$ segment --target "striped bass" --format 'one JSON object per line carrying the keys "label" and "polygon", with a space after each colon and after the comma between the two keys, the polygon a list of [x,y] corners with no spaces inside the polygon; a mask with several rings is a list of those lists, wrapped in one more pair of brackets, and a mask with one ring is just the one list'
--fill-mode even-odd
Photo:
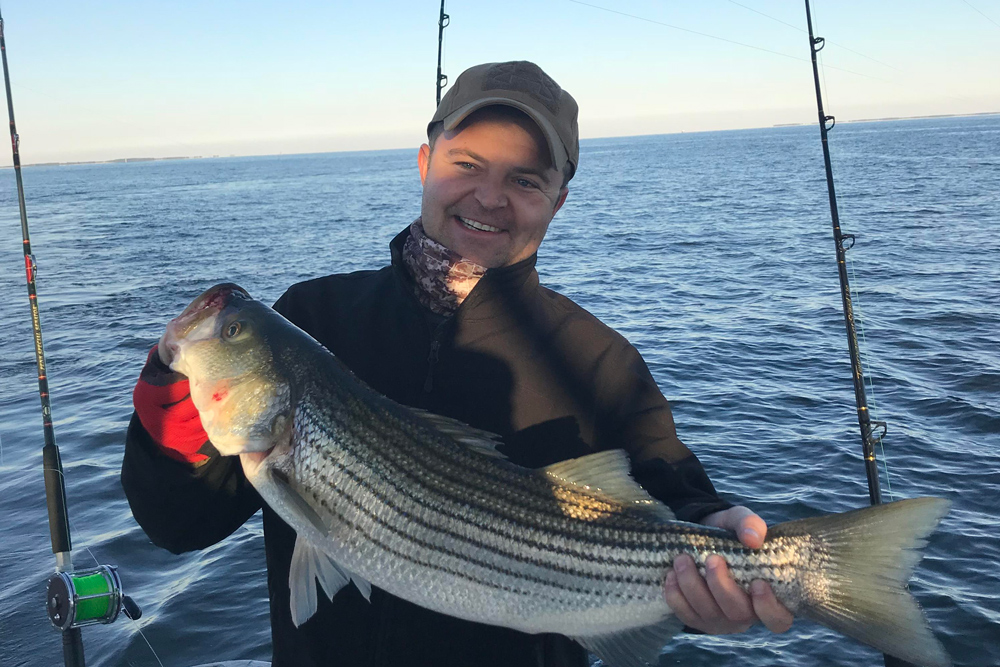
{"label": "striped bass", "polygon": [[664,644],[681,628],[663,595],[665,578],[676,556],[690,554],[703,574],[707,556],[720,554],[744,590],[756,579],[766,580],[787,609],[887,653],[924,667],[942,667],[952,663],[905,586],[928,536],[949,508],[947,500],[919,498],[827,516],[791,521],[770,527],[761,550],[748,549],[729,531],[675,520],[670,509],[650,496],[631,478],[625,452],[605,451],[536,470],[513,465],[497,451],[498,437],[453,420],[399,405],[369,388],[315,340],[234,284],[221,284],[205,292],[168,325],[163,341],[173,355],[171,368],[189,377],[192,398],[213,445],[223,455],[240,455],[245,474],[267,504],[298,533],[289,577],[292,622],[300,626],[317,610],[318,586],[331,598],[351,580],[367,598],[372,585],[426,608],[472,621],[509,627],[528,633],[558,633],[571,637],[613,667],[655,664]]}

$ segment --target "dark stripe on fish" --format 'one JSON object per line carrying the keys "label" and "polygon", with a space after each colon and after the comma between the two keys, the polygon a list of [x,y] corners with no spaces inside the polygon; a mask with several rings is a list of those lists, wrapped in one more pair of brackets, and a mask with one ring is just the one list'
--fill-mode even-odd
{"label": "dark stripe on fish", "polygon": [[[336,461],[330,462],[367,492],[378,502],[393,510],[399,516],[426,529],[510,559],[572,576],[581,576],[596,580],[618,583],[646,585],[662,581],[663,574],[671,562],[664,552],[660,552],[660,561],[646,564],[561,548],[533,539],[528,531],[511,534],[511,542],[518,541],[510,548],[504,549],[495,544],[476,539],[472,534],[467,535],[424,520],[403,508],[386,495],[381,494],[370,484]],[[531,560],[523,555],[523,545],[580,560],[584,560],[604,566],[612,565],[637,569],[655,569],[658,576],[645,578],[625,577],[618,575],[604,576],[584,571],[570,569],[555,562]],[[442,546],[428,544],[412,537],[368,509],[348,493],[336,488],[335,492],[375,522],[422,546],[488,567],[485,563],[467,557],[460,551],[446,549]],[[312,494],[316,501],[332,512],[334,511],[327,501]],[[471,532],[496,532],[495,526],[481,527]],[[443,508],[420,505],[438,514],[444,514]],[[450,513],[451,517],[470,525],[464,518]],[[681,542],[676,545],[678,549],[690,546]]]}
{"label": "dark stripe on fish", "polygon": [[[413,544],[439,554],[447,554],[461,561],[479,566],[486,570],[521,581],[578,594],[631,599],[644,599],[644,597],[620,591],[610,591],[596,590],[591,587],[579,587],[569,586],[519,571],[503,568],[491,563],[474,558],[467,554],[448,550],[439,545],[424,541],[407,534],[370,511],[350,495],[335,488],[334,492],[379,526],[397,535],[406,543]],[[496,589],[534,597],[540,597],[559,602],[560,598],[549,596],[540,596],[538,590],[532,587],[522,589],[502,585],[418,558],[411,553],[396,549],[370,532],[366,532],[359,523],[353,521],[326,500],[313,497],[342,524],[347,526],[373,544],[405,561]],[[569,572],[573,577],[617,583],[659,586],[661,579],[634,580],[628,577],[596,577],[590,574]],[[543,567],[540,563],[525,561]]]}
{"label": "dark stripe on fish", "polygon": [[[555,479],[547,479],[534,471],[502,470],[492,461],[454,444],[420,447],[387,446],[383,437],[363,438],[356,433],[356,422],[337,421],[336,431],[351,433],[351,438],[337,437],[338,448],[377,469],[387,465],[393,468],[382,477],[402,494],[423,502],[412,489],[425,489],[432,494],[469,506],[487,520],[491,518],[512,521],[543,533],[579,539],[590,545],[657,552],[664,548],[663,531],[650,524],[647,517],[636,516],[636,510],[607,497],[589,493],[569,485],[558,485]],[[602,519],[582,523],[567,516],[564,509],[571,506],[603,515]],[[616,539],[603,539],[594,525],[627,533],[615,535]],[[555,487],[568,495],[562,508],[553,500],[552,495]],[[586,507],[587,502],[606,506],[604,512]],[[675,526],[679,533],[690,530],[685,523]],[[507,474],[500,476],[488,474],[498,469]],[[455,464],[461,454],[461,466]],[[384,456],[372,457],[374,451]],[[407,479],[413,484],[402,484]]]}

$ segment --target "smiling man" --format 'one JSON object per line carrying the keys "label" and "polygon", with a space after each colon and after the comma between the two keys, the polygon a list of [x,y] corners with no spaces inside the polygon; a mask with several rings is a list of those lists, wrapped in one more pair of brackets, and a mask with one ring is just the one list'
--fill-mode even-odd
{"label": "smiling man", "polygon": [[[670,506],[678,518],[732,529],[748,547],[762,544],[766,524],[748,509],[721,501],[697,459],[676,436],[670,409],[637,351],[628,341],[568,299],[539,284],[535,255],[555,214],[563,207],[579,158],[576,102],[536,65],[526,62],[480,64],[463,73],[444,97],[428,127],[428,142],[419,149],[418,162],[423,189],[421,216],[391,241],[391,264],[379,270],[327,276],[291,286],[274,308],[323,344],[370,386],[400,403],[454,418],[504,437],[503,452],[515,463],[535,468],[605,449],[628,451],[634,476],[650,493]],[[291,622],[288,584],[295,534],[259,497],[245,479],[237,459],[219,456],[205,435],[189,397],[186,379],[169,370],[169,352],[162,345],[151,352],[134,393],[135,412],[128,435],[121,479],[135,516],[154,543],[176,552],[204,548],[228,536],[259,508],[263,511],[275,667],[426,665],[440,667],[586,666],[588,657],[579,645],[559,635],[532,635],[444,616],[373,589],[369,603],[350,585],[328,600],[321,596],[317,613],[298,628]],[[712,556],[703,579],[690,557],[679,558],[664,582],[664,596],[678,617],[691,628],[710,633],[740,632],[760,621],[776,632],[787,630],[793,619],[764,582],[754,582],[749,596],[736,585],[721,558]]]}
{"label": "smiling man", "polygon": [[568,193],[562,173],[553,167],[545,139],[538,126],[522,112],[507,106],[487,106],[471,113],[452,129],[442,131],[441,125],[433,129],[434,150],[426,143],[419,151],[419,166],[423,189],[421,221],[427,235],[459,255],[488,269],[508,266],[529,258],[537,251],[552,218],[562,205]]}

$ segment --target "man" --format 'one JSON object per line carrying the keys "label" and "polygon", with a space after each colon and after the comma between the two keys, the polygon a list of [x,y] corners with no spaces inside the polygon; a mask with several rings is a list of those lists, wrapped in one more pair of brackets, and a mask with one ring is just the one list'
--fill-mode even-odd
{"label": "man", "polygon": [[[551,220],[565,201],[579,158],[576,101],[533,63],[515,62],[479,65],[463,73],[445,96],[428,128],[429,142],[420,148],[418,161],[423,190],[421,217],[391,242],[392,264],[380,270],[329,276],[292,286],[274,308],[319,340],[369,385],[398,402],[445,415],[504,436],[503,452],[514,462],[535,468],[602,449],[621,448],[628,450],[636,479],[684,519],[733,529],[747,546],[760,546],[766,531],[765,523],[748,509],[721,502],[695,456],[677,439],[669,408],[636,350],[621,337],[570,301],[539,285],[534,259]],[[370,604],[352,587],[346,587],[298,629],[290,621],[288,579],[295,534],[267,506],[263,507],[275,667],[319,665],[587,665],[584,650],[563,636],[525,634],[443,616],[373,589]],[[243,475],[237,459],[220,457],[205,437],[182,376],[169,371],[168,351],[157,347],[150,355],[134,394],[136,410],[128,435],[121,479],[136,518],[155,543],[176,552],[202,548],[225,538],[262,505]],[[720,557],[710,557],[704,580],[689,557],[681,557],[666,578],[664,596],[679,618],[692,629],[713,633],[740,632],[759,620],[775,631],[787,630],[793,619],[764,582],[754,582],[750,596],[736,586]]]}

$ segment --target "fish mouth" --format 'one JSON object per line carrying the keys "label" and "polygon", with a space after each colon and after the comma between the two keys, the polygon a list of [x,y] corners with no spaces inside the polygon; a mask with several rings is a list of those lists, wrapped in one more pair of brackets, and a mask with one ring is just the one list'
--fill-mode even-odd
{"label": "fish mouth", "polygon": [[247,300],[252,299],[247,291],[235,283],[222,283],[208,289],[188,305],[176,319],[181,319],[189,315],[208,308],[215,308],[222,309],[229,305],[235,299]]}
{"label": "fish mouth", "polygon": [[181,340],[203,338],[214,334],[214,324],[219,314],[231,307],[252,299],[247,291],[235,283],[221,283],[205,291],[185,308],[182,313],[168,323],[163,341],[167,347],[171,358],[177,359]]}

